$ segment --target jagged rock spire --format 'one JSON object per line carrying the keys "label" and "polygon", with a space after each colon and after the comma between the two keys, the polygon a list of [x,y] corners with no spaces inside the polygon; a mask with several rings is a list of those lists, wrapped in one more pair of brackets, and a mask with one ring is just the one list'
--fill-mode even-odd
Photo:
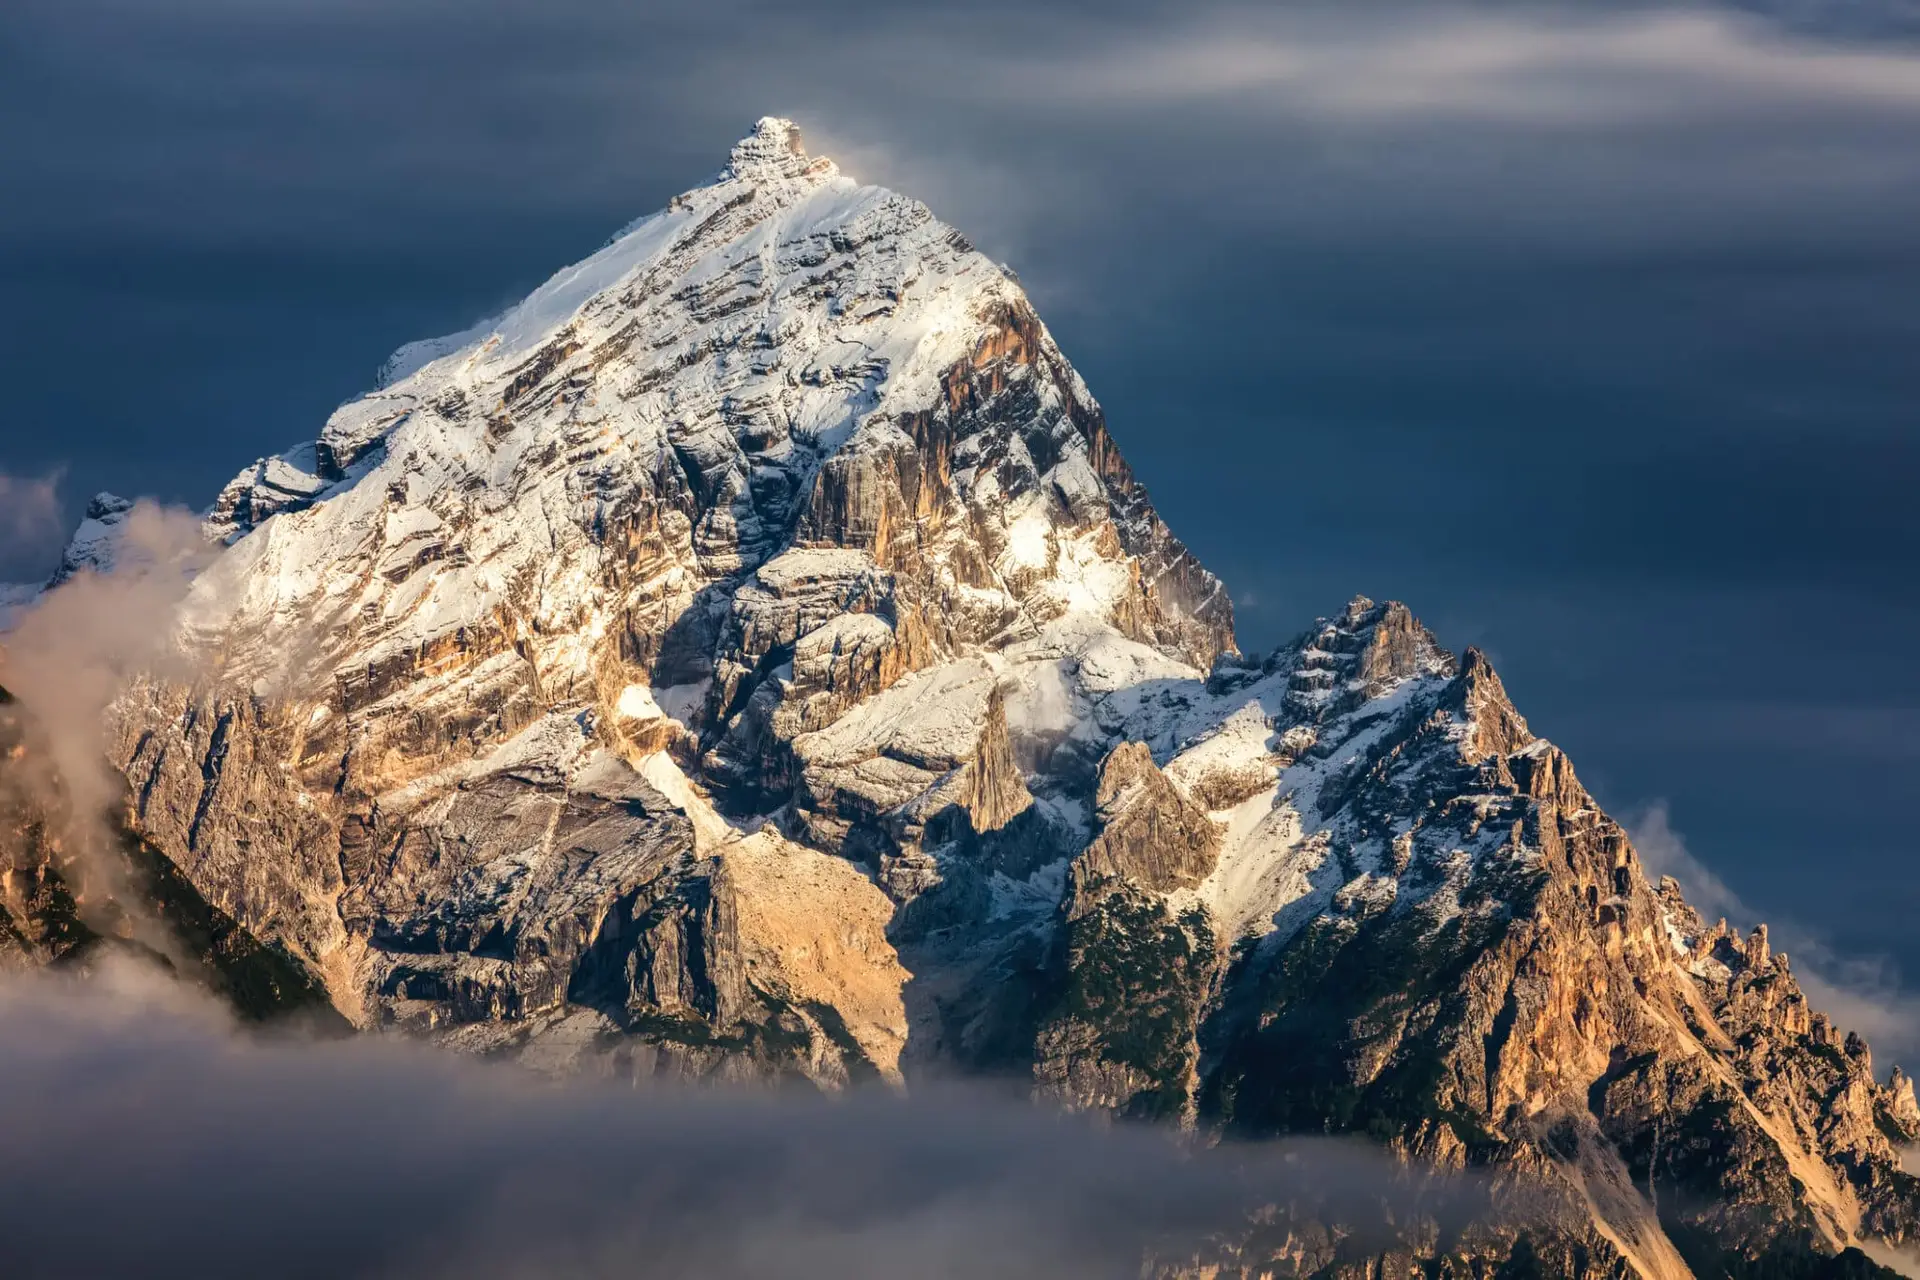
{"label": "jagged rock spire", "polygon": [[771,175],[787,175],[805,169],[810,162],[804,148],[800,127],[792,121],[784,118],[769,116],[757,120],[754,129],[733,145],[724,177],[736,179],[749,179]]}

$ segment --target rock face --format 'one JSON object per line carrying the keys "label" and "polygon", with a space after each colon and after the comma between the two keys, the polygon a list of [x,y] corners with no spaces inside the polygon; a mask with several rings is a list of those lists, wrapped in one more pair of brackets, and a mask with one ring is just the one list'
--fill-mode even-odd
{"label": "rock face", "polygon": [[[1738,1275],[1873,1273],[1855,1243],[1896,1250],[1920,1231],[1920,1182],[1899,1161],[1920,1126],[1909,1078],[1877,1082],[1865,1046],[1814,1012],[1766,938],[1703,925],[1671,882],[1650,885],[1627,838],[1516,711],[1483,655],[1447,652],[1402,606],[1359,599],[1264,660],[1236,653],[1227,596],[1163,525],[1112,444],[1099,409],[1009,276],[913,200],[849,181],[772,119],[737,144],[725,170],[473,331],[407,347],[310,442],[246,468],[213,505],[208,528],[230,546],[195,584],[180,625],[205,666],[197,683],[140,683],[117,704],[112,754],[130,783],[130,826],[210,911],[291,960],[344,1018],[555,1067],[845,1082],[959,1070],[1021,1075],[1056,1103],[1243,1136],[1360,1133],[1412,1157],[1548,1191],[1532,1217],[1461,1236],[1412,1230],[1398,1253],[1368,1255],[1325,1225],[1278,1218],[1166,1273]],[[7,882],[15,953],[48,952],[47,894]]]}
{"label": "rock face", "polygon": [[0,973],[41,966],[83,970],[116,953],[160,966],[219,994],[243,1017],[262,1020],[294,1016],[324,1031],[347,1026],[328,1004],[326,991],[296,960],[209,904],[167,858],[132,831],[110,819],[79,830],[35,719],[4,688],[0,688]]}
{"label": "rock face", "polygon": [[[1074,800],[1030,792],[1018,755],[1069,724],[1069,700],[1132,682],[1141,669],[1192,675],[1232,642],[1227,596],[1165,529],[1111,444],[1098,408],[1009,277],[914,201],[851,182],[799,150],[790,125],[767,120],[735,148],[726,169],[474,332],[399,352],[378,389],[336,411],[315,442],[252,465],[221,493],[209,526],[232,547],[197,584],[185,624],[209,665],[199,687],[145,686],[124,702],[117,755],[136,791],[138,821],[206,891],[301,954],[354,1021],[402,1023],[473,1042],[567,1020],[656,1039],[663,1011],[728,1044],[773,1017],[813,1064],[852,1040],[752,984],[731,990],[725,852],[747,838],[776,841],[798,868],[865,866],[860,895],[893,911],[929,894],[919,927],[980,913],[999,874],[1021,885],[1072,850],[1085,819]],[[1020,673],[1044,667],[1060,707],[1031,707]],[[1103,684],[1058,675],[1090,657]]]}

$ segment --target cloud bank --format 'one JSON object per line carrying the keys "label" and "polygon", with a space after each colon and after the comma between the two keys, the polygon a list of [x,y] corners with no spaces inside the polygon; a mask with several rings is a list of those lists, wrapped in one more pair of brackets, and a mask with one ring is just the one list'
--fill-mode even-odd
{"label": "cloud bank", "polygon": [[841,1097],[556,1083],[448,1055],[365,1038],[313,1043],[239,1037],[197,997],[133,970],[110,968],[95,985],[40,977],[0,985],[0,1133],[0,1224],[9,1274],[30,1277],[370,1277],[755,1277],[1094,1278],[1137,1273],[1144,1252],[1182,1258],[1258,1205],[1297,1198],[1366,1226],[1415,1207],[1460,1222],[1486,1207],[1465,1182],[1414,1181],[1381,1153],[1330,1141],[1196,1153],[1157,1130],[1097,1127],[1013,1102],[939,1091],[910,1101],[879,1093]]}
{"label": "cloud bank", "polygon": [[1054,99],[1124,109],[1207,101],[1344,117],[1449,115],[1539,128],[1734,113],[1761,104],[1828,105],[1920,112],[1920,57],[1908,51],[1837,44],[1781,31],[1750,16],[1697,9],[1601,10],[1565,6],[1533,10],[1389,5],[1336,12],[1309,6],[1264,14],[1222,13],[1151,39],[1125,39],[1067,57],[1005,66],[1002,84]]}

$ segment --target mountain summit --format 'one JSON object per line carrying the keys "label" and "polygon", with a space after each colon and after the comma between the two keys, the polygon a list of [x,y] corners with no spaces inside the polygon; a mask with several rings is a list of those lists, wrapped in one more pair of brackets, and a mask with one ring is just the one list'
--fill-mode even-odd
{"label": "mountain summit", "polygon": [[1227,595],[1163,524],[1109,437],[1101,411],[1012,279],[921,205],[807,156],[791,121],[763,119],[718,173],[485,323],[397,351],[375,389],[337,409],[313,440],[251,465],[221,492],[207,523],[228,548],[195,583],[181,625],[206,666],[196,683],[145,681],[118,704],[114,755],[129,784],[129,830],[213,912],[294,963],[345,1019],[543,1065],[642,1074],[805,1077],[826,1086],[954,1071],[1020,1075],[1058,1104],[1238,1136],[1357,1132],[1412,1157],[1552,1189],[1546,1217],[1462,1237],[1414,1232],[1391,1257],[1359,1254],[1337,1234],[1250,1229],[1175,1271],[1655,1276],[1870,1274],[1856,1244],[1893,1248],[1920,1231],[1920,1189],[1895,1147],[1920,1138],[1910,1082],[1878,1083],[1865,1045],[1807,1007],[1784,955],[1694,916],[1674,883],[1650,884],[1628,839],[1517,712],[1483,654],[1449,652],[1401,605],[1358,598],[1264,659],[1237,653]]}

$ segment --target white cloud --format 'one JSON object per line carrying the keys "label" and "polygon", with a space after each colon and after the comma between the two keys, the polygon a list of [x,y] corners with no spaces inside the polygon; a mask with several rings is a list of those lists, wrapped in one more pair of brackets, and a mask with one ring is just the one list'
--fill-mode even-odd
{"label": "white cloud", "polygon": [[149,671],[188,680],[195,664],[174,641],[174,615],[195,574],[213,557],[195,514],[141,499],[115,530],[110,566],[103,572],[85,569],[13,616],[0,640],[0,681],[30,712],[42,749],[24,757],[28,785],[62,788],[71,805],[60,840],[110,887],[119,873],[119,860],[108,854],[116,839],[110,816],[125,784],[108,760],[106,730],[111,705],[130,679]]}
{"label": "white cloud", "polygon": [[1167,1131],[1047,1113],[1018,1098],[927,1084],[908,1097],[858,1089],[832,1099],[805,1090],[699,1088],[669,1079],[544,1081],[507,1067],[371,1036],[315,1042],[240,1034],[177,987],[108,961],[94,984],[45,975],[0,978],[0,1124],[9,1157],[0,1163],[0,1221],[10,1275],[175,1277],[460,1277],[464,1280],[523,1280],[528,1276],[842,1279],[1075,1280],[1139,1273],[1143,1257],[1188,1258],[1258,1214],[1295,1200],[1352,1230],[1355,1247],[1383,1251],[1407,1213],[1452,1232],[1487,1213],[1486,1185],[1472,1177],[1412,1174],[1384,1150],[1328,1138],[1195,1149]]}
{"label": "white cloud", "polygon": [[1602,16],[1501,14],[1390,7],[1330,17],[1323,13],[1217,17],[1200,25],[1130,35],[1062,59],[1051,53],[1007,60],[1000,68],[1003,85],[1049,99],[1124,109],[1156,104],[1214,104],[1351,117],[1474,117],[1538,126],[1723,113],[1783,102],[1920,112],[1920,58],[1898,49],[1836,44],[1785,34],[1757,21],[1726,14],[1674,11]]}

